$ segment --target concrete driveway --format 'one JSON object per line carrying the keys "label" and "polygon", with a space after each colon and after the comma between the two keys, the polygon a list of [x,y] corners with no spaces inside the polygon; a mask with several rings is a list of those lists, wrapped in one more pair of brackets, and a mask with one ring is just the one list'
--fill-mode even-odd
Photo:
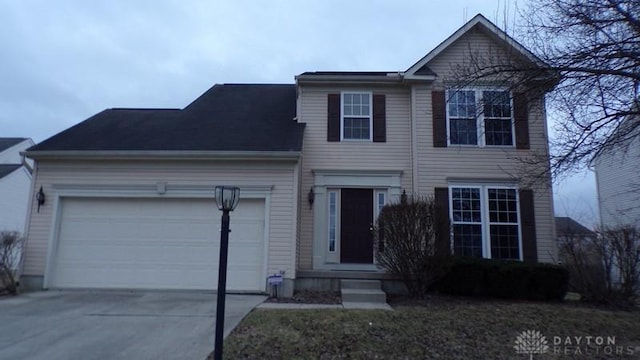
{"label": "concrete driveway", "polygon": [[[0,297],[0,359],[204,359],[213,350],[216,294],[212,293],[190,292],[60,291],[48,291],[23,294],[17,297]],[[247,295],[228,295],[226,300],[225,337],[237,325],[248,312],[264,300],[265,296]]]}

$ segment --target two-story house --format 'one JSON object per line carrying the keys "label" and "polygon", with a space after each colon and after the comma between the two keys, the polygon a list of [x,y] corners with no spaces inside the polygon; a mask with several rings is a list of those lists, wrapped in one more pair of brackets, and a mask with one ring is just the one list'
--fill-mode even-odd
{"label": "two-story house", "polygon": [[26,151],[37,163],[33,189],[42,186],[47,199],[38,212],[33,200],[23,276],[32,286],[50,288],[143,288],[214,289],[216,285],[219,215],[213,200],[213,186],[228,183],[241,187],[241,202],[231,217],[228,289],[242,291],[266,291],[266,276],[276,273],[284,276],[285,294],[297,287],[329,287],[340,278],[386,278],[385,272],[376,265],[371,228],[381,208],[406,193],[432,194],[451,219],[450,250],[456,255],[552,262],[556,255],[550,182],[543,181],[537,188],[525,188],[520,180],[518,157],[548,153],[544,98],[523,93],[505,82],[478,83],[462,88],[454,86],[453,67],[465,63],[470,53],[484,52],[541,65],[532,54],[479,14],[406,71],[364,72],[306,72],[295,77],[295,85],[216,85],[184,109],[108,109]]}

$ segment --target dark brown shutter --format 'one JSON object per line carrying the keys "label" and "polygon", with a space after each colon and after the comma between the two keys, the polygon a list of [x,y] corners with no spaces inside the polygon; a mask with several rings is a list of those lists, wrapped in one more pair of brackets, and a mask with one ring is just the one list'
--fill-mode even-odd
{"label": "dark brown shutter", "polygon": [[449,207],[449,192],[448,188],[437,188],[435,190],[435,195],[434,197],[436,208],[437,235],[436,240],[436,253],[440,255],[451,255],[450,238],[450,230]]}
{"label": "dark brown shutter", "polygon": [[327,134],[327,141],[333,142],[340,141],[340,106],[341,108],[340,94],[328,94],[328,111]]}
{"label": "dark brown shutter", "polygon": [[516,148],[521,149],[530,149],[529,138],[528,109],[527,99],[525,94],[521,93],[514,93],[513,102],[513,111],[514,115],[515,131]]}
{"label": "dark brown shutter", "polygon": [[519,191],[520,212],[521,222],[522,244],[523,260],[526,262],[537,262],[537,254],[536,231],[535,221],[534,200],[534,194],[532,190],[528,189],[523,189]]}
{"label": "dark brown shutter", "polygon": [[386,100],[384,94],[373,95],[373,142],[386,142]]}
{"label": "dark brown shutter", "polygon": [[446,114],[446,104],[445,91],[432,91],[432,105],[433,127],[433,141],[434,147],[447,147],[447,143]]}

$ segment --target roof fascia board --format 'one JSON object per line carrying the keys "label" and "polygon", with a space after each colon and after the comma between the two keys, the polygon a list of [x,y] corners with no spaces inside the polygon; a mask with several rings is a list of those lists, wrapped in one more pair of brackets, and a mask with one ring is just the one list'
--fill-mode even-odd
{"label": "roof fascia board", "polygon": [[30,151],[22,153],[27,157],[34,159],[75,159],[98,160],[123,160],[138,159],[161,160],[237,160],[281,160],[285,161],[296,160],[300,159],[301,151]]}
{"label": "roof fascia board", "polygon": [[365,75],[301,75],[295,76],[295,81],[299,84],[326,83],[330,82],[334,83],[338,82],[353,83],[398,83],[402,81],[403,77],[401,73],[389,73],[386,77]]}
{"label": "roof fascia board", "polygon": [[431,82],[436,80],[438,76],[434,75],[406,75],[404,80],[407,81],[422,81]]}
{"label": "roof fascia board", "polygon": [[548,67],[545,63],[523,46],[498,27],[484,17],[480,14],[478,14],[437,46],[420,60],[409,68],[405,73],[407,77],[411,77],[416,71],[436,57],[475,26],[479,24],[489,31],[496,38],[503,41],[521,54],[535,64],[542,67]]}

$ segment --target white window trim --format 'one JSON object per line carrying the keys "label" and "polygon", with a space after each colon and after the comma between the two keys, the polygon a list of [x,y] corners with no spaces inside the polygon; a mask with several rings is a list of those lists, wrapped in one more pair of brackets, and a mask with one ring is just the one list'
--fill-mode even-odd
{"label": "white window trim", "polygon": [[[519,260],[523,261],[522,226],[520,207],[519,190],[518,186],[499,184],[482,184],[482,185],[471,183],[457,183],[453,184],[449,184],[449,192],[448,196],[449,206],[449,217],[453,225],[453,205],[452,188],[473,188],[480,189],[481,222],[482,230],[482,242],[483,258],[491,259],[490,225],[491,225],[489,214],[488,193],[488,189],[510,189],[515,190],[518,227],[518,240]],[[454,249],[454,245],[453,228],[451,231],[451,249]],[[494,224],[513,225],[513,223],[492,223]],[[476,224],[478,223],[460,222],[456,222],[462,224],[466,223],[471,224]]]}
{"label": "white window trim", "polygon": [[[350,142],[348,141],[361,142],[369,142],[373,141],[373,101],[372,92],[368,91],[342,91],[340,99],[340,140]],[[344,111],[344,94],[364,94],[368,95],[369,99],[369,103],[370,109],[368,116],[358,115],[352,115],[346,117],[355,118],[369,118],[369,139],[350,139],[344,137],[344,120],[345,116]]]}
{"label": "white window trim", "polygon": [[388,202],[387,190],[383,190],[377,189],[379,190],[374,190],[374,216],[373,218],[375,223],[380,213],[381,208],[379,208],[379,206],[378,199],[381,194],[383,197],[383,208]]}
{"label": "white window trim", "polygon": [[[516,148],[514,111],[513,104],[513,94],[508,88],[492,87],[467,87],[469,88],[453,89],[447,89],[445,93],[446,128],[447,134],[447,147],[461,147],[476,148],[480,147],[495,148]],[[484,120],[485,120],[484,111],[480,111],[476,110],[477,145],[469,144],[455,144],[451,143],[449,105],[450,93],[458,91],[474,91],[476,99],[477,106],[482,104],[478,99],[483,99],[482,94],[483,91],[508,91],[509,95],[511,111],[511,129],[512,145],[487,145],[486,142]]]}
{"label": "white window trim", "polygon": [[[379,208],[378,198],[381,194],[383,197],[383,207],[387,205],[389,201],[388,190],[386,189],[374,189],[373,194],[374,192],[373,217],[373,225],[375,226],[377,222],[378,217],[382,208]],[[373,263],[378,265],[378,261],[376,256],[377,252],[376,248],[375,235],[373,245],[374,246],[373,253]]]}
{"label": "white window trim", "polygon": [[[327,191],[327,253],[332,254],[338,254],[338,250],[340,233],[340,193],[339,189],[332,189]],[[336,205],[335,214],[335,238],[334,249],[332,252],[330,243],[331,239],[330,235],[331,231],[331,196],[335,193],[335,207]]]}

